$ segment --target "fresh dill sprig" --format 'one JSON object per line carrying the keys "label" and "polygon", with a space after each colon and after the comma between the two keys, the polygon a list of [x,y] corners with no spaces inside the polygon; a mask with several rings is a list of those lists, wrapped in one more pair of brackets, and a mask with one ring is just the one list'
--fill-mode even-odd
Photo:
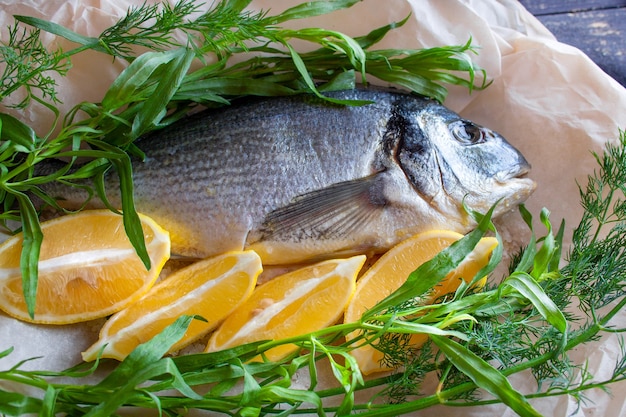
{"label": "fresh dill sprig", "polygon": [[574,232],[574,246],[568,259],[569,263],[564,270],[571,280],[572,290],[580,297],[582,310],[593,317],[598,310],[623,297],[626,293],[626,173],[626,140],[625,133],[621,132],[619,145],[609,144],[602,157],[594,153],[600,170],[589,176],[586,187],[581,190],[581,202],[585,211],[579,226]]}
{"label": "fresh dill sprig", "polygon": [[387,402],[392,404],[405,402],[409,398],[415,397],[423,394],[422,388],[424,381],[428,374],[433,372],[434,366],[434,351],[432,343],[429,340],[417,349],[403,344],[398,345],[405,350],[396,350],[392,351],[382,346],[382,342],[391,345],[393,337],[392,337],[383,342],[384,337],[376,347],[386,352],[386,361],[390,361],[389,357],[393,358],[393,363],[384,363],[382,364],[397,367],[401,367],[402,372],[397,373],[390,377],[388,382],[388,386],[380,392],[379,396]]}
{"label": "fresh dill sprig", "polygon": [[9,103],[10,107],[22,109],[30,105],[31,101],[35,100],[41,103],[48,101],[53,105],[59,102],[56,89],[56,82],[51,73],[56,73],[62,76],[66,74],[70,67],[70,62],[60,49],[50,51],[43,46],[41,39],[41,31],[37,29],[28,29],[16,23],[8,28],[8,40],[0,45],[0,66],[2,70],[0,77],[0,102],[4,102],[6,98],[10,96],[17,91],[21,90],[22,95],[17,103]]}
{"label": "fresh dill sprig", "polygon": [[[174,47],[185,46],[174,36],[176,31],[192,25],[187,23],[187,17],[199,11],[199,5],[190,1],[181,1],[172,5],[168,3],[158,4],[143,4],[139,6],[131,6],[124,17],[112,26],[104,30],[99,37],[100,42],[110,55],[132,60],[136,54],[132,48],[141,47],[151,50],[160,51]],[[215,15],[218,19],[222,16],[216,13]],[[191,39],[183,39],[186,44]]]}

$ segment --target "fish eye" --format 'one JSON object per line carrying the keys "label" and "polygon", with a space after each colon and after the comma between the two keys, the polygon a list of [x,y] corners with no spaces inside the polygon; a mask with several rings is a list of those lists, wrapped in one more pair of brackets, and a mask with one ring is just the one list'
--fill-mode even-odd
{"label": "fish eye", "polygon": [[449,124],[448,128],[453,135],[460,143],[467,144],[477,144],[481,143],[485,141],[485,139],[483,131],[480,127],[473,123],[465,120],[459,120]]}

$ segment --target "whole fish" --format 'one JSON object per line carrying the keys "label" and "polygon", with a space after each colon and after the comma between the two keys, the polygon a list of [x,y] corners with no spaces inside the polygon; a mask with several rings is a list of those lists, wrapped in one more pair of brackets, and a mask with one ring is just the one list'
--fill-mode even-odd
{"label": "whole fish", "polygon": [[[327,94],[339,99],[370,100],[372,104],[361,106],[337,106],[308,95],[239,101],[226,108],[199,113],[138,141],[137,146],[147,154],[145,160],[133,164],[136,209],[149,215],[171,233],[173,254],[195,257],[206,257],[232,250],[252,248],[260,254],[265,264],[285,264],[346,253],[381,251],[418,232],[439,227],[465,233],[475,226],[462,204],[484,213],[499,200],[496,215],[525,200],[536,186],[528,177],[529,164],[521,154],[496,132],[472,123],[435,101],[393,90],[359,88]],[[81,205],[87,196],[72,188],[52,192],[68,207]],[[119,207],[119,182],[114,174],[106,180],[110,201]],[[102,206],[100,201],[92,201],[90,207]]]}

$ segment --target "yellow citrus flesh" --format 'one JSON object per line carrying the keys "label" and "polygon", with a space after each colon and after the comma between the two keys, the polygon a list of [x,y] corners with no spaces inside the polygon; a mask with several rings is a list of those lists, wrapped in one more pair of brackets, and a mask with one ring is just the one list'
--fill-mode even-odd
{"label": "yellow citrus flesh", "polygon": [[[274,278],[270,281],[257,287],[250,298],[230,315],[212,335],[207,346],[207,351],[212,352],[251,342],[262,340],[276,340],[308,333],[324,328],[337,322],[341,316],[354,291],[356,278],[366,259],[362,254],[351,258],[326,261],[299,269]],[[297,348],[293,345],[283,345],[266,351],[266,357],[270,360],[278,360],[291,353]]]}
{"label": "yellow citrus flesh", "polygon": [[21,234],[11,237],[0,246],[0,309],[18,319],[35,323],[64,324],[79,322],[106,316],[120,310],[130,303],[140,298],[153,285],[170,253],[169,234],[148,217],[140,215],[145,241],[151,261],[151,269],[147,270],[132,246],[124,230],[121,215],[105,210],[93,210],[65,216],[42,223],[43,240],[40,253],[36,303],[34,319],[28,315],[23,294],[20,260],[23,238]]}
{"label": "yellow citrus flesh", "polygon": [[[383,255],[358,281],[354,296],[346,309],[344,319],[346,323],[358,321],[364,312],[389,295],[402,285],[410,273],[429,260],[457,240],[463,237],[460,233],[444,230],[433,230],[416,235],[398,244]],[[447,276],[439,285],[435,286],[423,303],[428,303],[446,294],[454,292],[459,286],[462,278],[468,283],[480,269],[488,263],[491,252],[497,245],[497,239],[490,237],[484,237],[475,248],[458,267]],[[383,358],[383,353],[369,345],[357,348],[351,352],[359,364],[362,372],[366,374],[391,370],[380,362]],[[426,335],[416,334],[411,339],[411,344],[417,347],[426,342]],[[487,278],[483,278],[477,285],[482,287]],[[358,334],[353,334],[348,337],[353,337]]]}
{"label": "yellow citrus flesh", "polygon": [[260,257],[253,251],[229,252],[229,253],[197,262],[175,272],[169,277],[155,285],[145,296],[110,318],[101,330],[99,340],[82,354],[85,361],[94,360],[104,345],[102,356],[122,360],[138,345],[149,340],[182,315],[199,315],[207,321],[193,320],[182,339],[173,346],[170,351],[176,351],[195,341],[212,330],[251,295],[262,268]]}

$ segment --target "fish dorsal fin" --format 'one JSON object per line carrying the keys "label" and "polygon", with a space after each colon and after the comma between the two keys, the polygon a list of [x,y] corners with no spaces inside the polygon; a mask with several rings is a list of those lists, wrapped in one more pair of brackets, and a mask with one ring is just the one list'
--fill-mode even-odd
{"label": "fish dorsal fin", "polygon": [[386,204],[382,191],[382,181],[379,173],[367,177],[339,183],[298,196],[289,204],[271,212],[266,216],[259,231],[256,241],[269,241],[296,242],[307,239],[314,239],[319,241],[340,239],[351,234],[356,230],[369,222]]}

